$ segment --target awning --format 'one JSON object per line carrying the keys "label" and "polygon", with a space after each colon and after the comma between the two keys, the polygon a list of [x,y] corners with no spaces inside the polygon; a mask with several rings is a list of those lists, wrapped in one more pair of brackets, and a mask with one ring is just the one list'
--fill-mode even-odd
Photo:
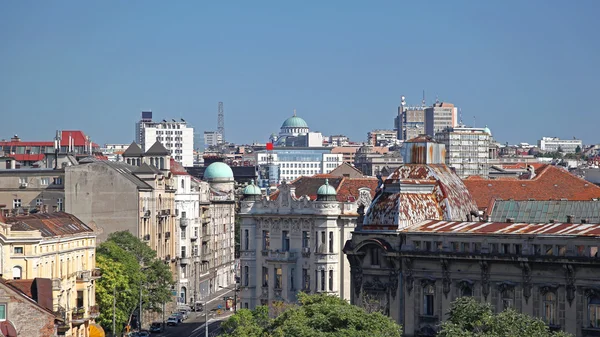
{"label": "awning", "polygon": [[90,332],[89,336],[92,337],[105,337],[105,333],[103,329],[100,325],[96,324],[90,324]]}
{"label": "awning", "polygon": [[8,337],[16,337],[18,336],[15,328],[10,321],[3,321],[1,322],[0,323],[0,332],[3,336]]}

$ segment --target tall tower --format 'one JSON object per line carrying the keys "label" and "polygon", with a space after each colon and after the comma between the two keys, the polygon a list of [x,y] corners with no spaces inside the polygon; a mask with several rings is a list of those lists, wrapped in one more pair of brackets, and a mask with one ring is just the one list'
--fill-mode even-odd
{"label": "tall tower", "polygon": [[225,134],[224,119],[224,115],[223,102],[219,102],[218,105],[218,127],[217,131],[221,136],[221,143],[225,143]]}

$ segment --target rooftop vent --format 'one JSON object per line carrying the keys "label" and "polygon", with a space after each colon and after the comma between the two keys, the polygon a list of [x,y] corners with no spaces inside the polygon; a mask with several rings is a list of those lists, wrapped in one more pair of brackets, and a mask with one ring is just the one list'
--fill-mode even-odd
{"label": "rooftop vent", "polygon": [[515,220],[515,218],[506,218],[506,222],[509,223],[513,223]]}

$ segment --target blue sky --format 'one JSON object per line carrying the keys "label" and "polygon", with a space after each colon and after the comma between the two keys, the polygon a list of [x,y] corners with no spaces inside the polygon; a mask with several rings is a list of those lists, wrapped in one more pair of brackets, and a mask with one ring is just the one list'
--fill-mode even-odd
{"label": "blue sky", "polygon": [[227,140],[238,142],[266,141],[270,133],[275,132],[295,108],[312,129],[327,134],[344,134],[363,142],[369,129],[391,127],[402,94],[410,103],[419,104],[424,89],[429,104],[436,98],[459,105],[466,124],[488,125],[499,142],[534,142],[542,136],[579,137],[586,143],[600,143],[598,132],[600,117],[595,101],[599,94],[600,22],[596,16],[600,9],[600,0],[496,1],[253,1],[10,1],[0,2],[0,112],[4,118],[0,126],[0,139],[16,134],[27,140],[51,139],[56,129],[83,129],[97,143],[131,142],[134,137],[134,124],[143,109],[152,109],[155,119],[184,118],[196,126],[198,134],[216,128],[218,101],[224,101]]}

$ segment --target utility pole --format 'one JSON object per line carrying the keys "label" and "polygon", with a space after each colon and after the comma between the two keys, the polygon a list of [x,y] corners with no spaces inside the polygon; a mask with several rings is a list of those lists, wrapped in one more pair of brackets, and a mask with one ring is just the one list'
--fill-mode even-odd
{"label": "utility pole", "polygon": [[116,285],[113,290],[113,321],[112,332],[113,336],[116,336]]}
{"label": "utility pole", "polygon": [[142,294],[142,283],[140,280],[140,291],[139,308],[139,330],[142,330]]}
{"label": "utility pole", "polygon": [[205,313],[205,337],[209,337],[208,322],[208,318],[207,320],[208,314],[208,304],[206,301],[203,309]]}

